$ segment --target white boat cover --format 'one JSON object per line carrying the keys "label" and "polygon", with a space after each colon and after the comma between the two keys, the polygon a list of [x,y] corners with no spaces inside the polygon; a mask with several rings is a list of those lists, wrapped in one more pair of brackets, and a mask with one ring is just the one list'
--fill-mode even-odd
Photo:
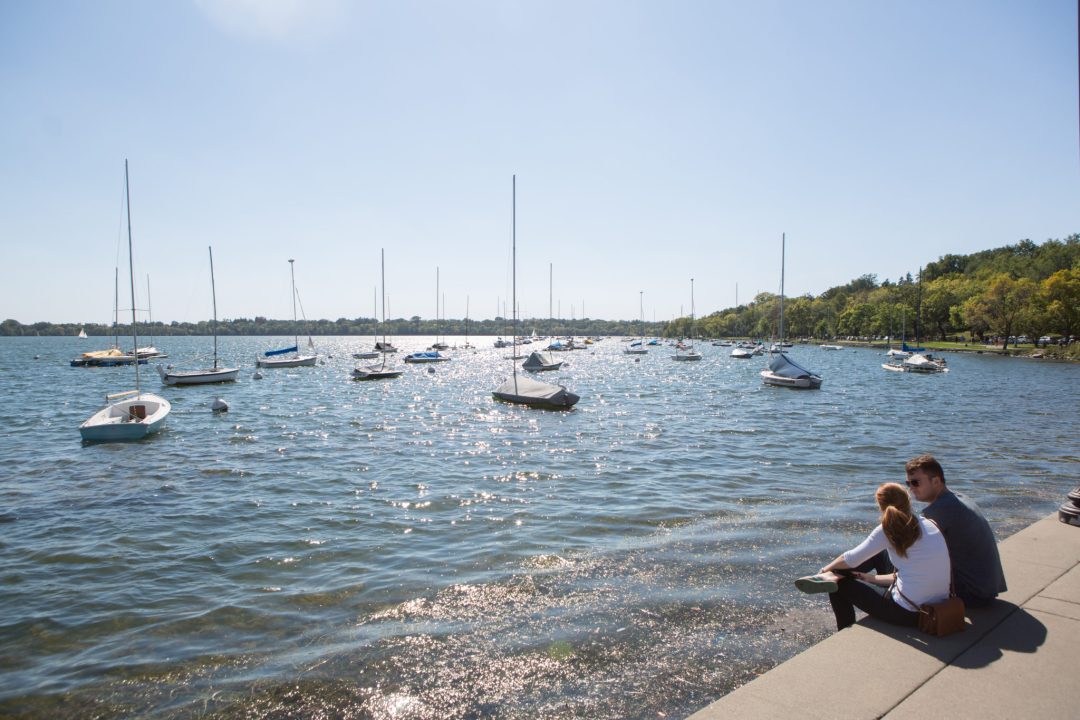
{"label": "white boat cover", "polygon": [[524,376],[519,376],[515,374],[499,386],[493,393],[494,397],[505,402],[515,403],[555,409],[568,409],[578,402],[581,397],[569,391],[563,386],[546,383]]}
{"label": "white boat cover", "polygon": [[817,374],[810,371],[802,367],[781,352],[774,355],[770,360],[769,365],[769,369],[773,374],[786,378],[795,379],[817,377]]}

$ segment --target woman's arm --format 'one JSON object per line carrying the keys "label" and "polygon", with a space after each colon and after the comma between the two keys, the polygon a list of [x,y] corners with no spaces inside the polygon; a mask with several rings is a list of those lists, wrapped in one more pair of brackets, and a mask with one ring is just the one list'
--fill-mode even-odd
{"label": "woman's arm", "polygon": [[818,572],[826,572],[837,569],[850,569],[850,566],[845,562],[843,554],[842,554],[825,566]]}

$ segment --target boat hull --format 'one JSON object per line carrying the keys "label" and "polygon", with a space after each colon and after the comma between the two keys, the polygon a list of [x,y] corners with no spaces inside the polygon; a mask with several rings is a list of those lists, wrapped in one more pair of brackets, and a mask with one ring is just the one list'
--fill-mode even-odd
{"label": "boat hull", "polygon": [[383,380],[396,378],[401,376],[404,371],[396,370],[367,370],[360,368],[355,368],[352,373],[352,377],[357,380],[364,381]]}
{"label": "boat hull", "polygon": [[172,405],[165,399],[151,393],[142,393],[111,404],[96,413],[81,425],[79,429],[83,440],[89,442],[117,442],[136,441],[158,432],[164,425]]}
{"label": "boat hull", "polygon": [[220,368],[191,371],[169,372],[158,364],[158,371],[164,384],[169,385],[194,385],[232,382],[236,380],[239,372],[239,368]]}
{"label": "boat hull", "polygon": [[797,389],[817,389],[821,387],[822,381],[820,377],[813,375],[797,377],[793,378],[779,375],[768,370],[765,370],[760,373],[764,383],[771,386],[792,388]]}
{"label": "boat hull", "polygon": [[260,358],[256,360],[256,366],[262,368],[286,368],[308,366],[316,366],[317,356],[301,356],[286,358]]}

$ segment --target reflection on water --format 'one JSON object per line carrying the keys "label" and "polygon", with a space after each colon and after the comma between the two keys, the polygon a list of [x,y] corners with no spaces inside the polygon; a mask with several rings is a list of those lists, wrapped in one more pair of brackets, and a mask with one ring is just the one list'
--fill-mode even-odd
{"label": "reflection on water", "polygon": [[[321,366],[252,374],[251,360],[266,339],[224,338],[223,355],[246,368],[235,385],[159,389],[174,405],[168,428],[148,443],[82,447],[76,428],[106,393],[130,387],[131,369],[71,369],[65,362],[82,348],[69,337],[0,340],[0,378],[19,402],[0,407],[4,427],[0,561],[0,713],[34,716],[478,718],[683,716],[830,633],[828,608],[792,590],[791,581],[861,537],[874,524],[873,488],[901,476],[904,459],[928,450],[942,458],[952,486],[975,496],[1002,537],[1051,512],[1078,480],[1075,446],[1080,367],[974,355],[951,356],[948,376],[922,377],[882,372],[877,352],[796,347],[794,355],[826,376],[821,392],[801,392],[761,386],[760,363],[730,360],[724,348],[705,347],[701,363],[674,363],[663,347],[643,357],[625,356],[614,339],[569,355],[555,378],[583,396],[573,412],[550,413],[494,403],[489,394],[510,368],[488,338],[435,370],[411,366],[399,380],[357,384],[348,378],[361,338],[323,338]],[[162,339],[177,367],[195,364],[204,338]],[[401,339],[402,352],[425,348],[430,338]],[[229,413],[209,412],[215,397],[229,400]]]}

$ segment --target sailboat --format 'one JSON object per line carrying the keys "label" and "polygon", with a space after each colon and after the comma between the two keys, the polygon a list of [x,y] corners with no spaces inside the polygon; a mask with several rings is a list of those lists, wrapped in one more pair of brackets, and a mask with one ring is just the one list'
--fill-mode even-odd
{"label": "sailboat", "polygon": [[[789,358],[781,349],[771,357],[767,368],[760,373],[764,383],[770,385],[802,389],[816,389],[821,387],[822,381],[821,376],[802,367]],[[783,319],[785,250],[786,248],[786,235],[782,235],[782,256],[779,331],[780,344],[782,348],[784,337]]]}
{"label": "sailboat", "polygon": [[[518,377],[516,363],[512,360],[513,375],[492,392],[494,398],[507,403],[522,404],[545,409],[571,409],[581,398],[562,385],[551,384],[525,377]],[[513,266],[513,328],[516,347],[518,330],[518,316],[516,298],[516,174],[512,180],[512,244]]]}
{"label": "sailboat", "polygon": [[238,375],[239,368],[218,367],[218,360],[217,313],[216,308],[216,286],[214,275],[212,252],[212,247],[209,247],[210,270],[212,291],[214,355],[212,368],[189,371],[168,371],[160,364],[156,366],[163,383],[167,385],[188,385],[205,384],[235,381]]}
{"label": "sailboat", "polygon": [[88,336],[83,327],[81,327],[77,337],[81,338],[79,339],[84,339],[88,338]]}
{"label": "sailboat", "polygon": [[442,339],[440,334],[441,324],[439,308],[440,292],[439,268],[437,266],[436,299],[436,340],[428,350],[437,351],[446,350],[450,348]]}
{"label": "sailboat", "polygon": [[[264,368],[286,368],[304,366],[315,366],[317,359],[317,355],[302,355],[299,351],[298,336],[294,334],[294,346],[286,348],[264,352],[264,357],[256,359],[256,366]],[[294,332],[297,319],[296,312],[296,298],[294,264],[294,259],[289,259],[292,290]],[[311,341],[309,336],[309,346],[311,346]]]}
{"label": "sailboat", "polygon": [[120,350],[118,332],[119,322],[118,318],[119,310],[119,283],[118,276],[119,270],[117,266],[114,270],[114,308],[113,319],[114,341],[113,347],[103,350],[85,352],[70,361],[70,367],[109,367],[136,363],[147,364],[146,358],[139,359],[135,354],[127,354]]}
{"label": "sailboat", "polygon": [[467,294],[466,311],[464,320],[465,338],[462,348],[465,349],[474,349],[474,346],[470,344],[469,339],[469,297]]}
{"label": "sailboat", "polygon": [[[378,365],[354,368],[352,375],[356,380],[369,380],[390,379],[398,377],[403,373],[399,370],[387,369],[386,364],[386,353],[382,352],[382,362]],[[382,325],[385,333],[386,302],[385,297],[385,250],[381,249],[382,304]],[[388,344],[384,333],[382,341],[383,346]],[[376,341],[376,349],[381,344]]]}
{"label": "sailboat", "polygon": [[[106,406],[81,424],[79,428],[82,440],[92,442],[109,442],[139,440],[160,430],[171,410],[171,404],[162,397],[141,391],[139,363],[135,361],[135,390],[106,395]],[[133,347],[138,347],[137,335],[132,233],[131,228],[130,195],[127,163],[125,159],[125,196],[127,216],[129,255],[129,268],[132,308],[132,333]]]}
{"label": "sailboat", "polygon": [[[167,354],[162,352],[155,347],[153,335],[151,335],[151,340],[150,345],[140,348],[136,348],[128,353],[142,360],[146,360],[164,358],[168,358]],[[152,313],[152,304],[150,298],[150,282],[149,275],[147,275],[147,301],[148,323],[152,331],[153,326]]]}
{"label": "sailboat", "polygon": [[644,330],[643,297],[643,291],[639,291],[640,334],[638,340],[627,345],[624,349],[624,354],[647,354],[648,350],[643,336]]}
{"label": "sailboat", "polygon": [[[352,354],[354,359],[374,359],[379,357],[381,353],[378,349],[378,336],[377,327],[373,331],[373,341],[375,349],[372,351],[367,351]],[[373,301],[374,312],[373,317],[375,317],[377,322],[378,315],[377,288],[373,295],[374,303]]]}
{"label": "sailboat", "polygon": [[676,354],[672,356],[675,361],[699,361],[703,357],[694,349],[693,340],[693,335],[695,311],[694,305],[693,278],[691,278],[691,317],[689,333],[689,346],[681,342],[676,347]]}

